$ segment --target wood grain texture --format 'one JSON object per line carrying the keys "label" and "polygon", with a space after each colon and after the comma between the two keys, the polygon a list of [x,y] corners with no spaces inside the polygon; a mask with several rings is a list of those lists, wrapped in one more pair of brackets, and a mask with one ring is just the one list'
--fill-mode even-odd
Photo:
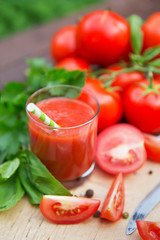
{"label": "wood grain texture", "polygon": [[[23,199],[19,201],[15,207],[5,212],[0,212],[0,240],[73,240],[112,240],[140,240],[137,230],[131,235],[126,237],[125,233],[128,222],[128,219],[121,219],[117,222],[113,223],[106,220],[99,219],[92,217],[81,223],[73,225],[57,225],[50,222],[42,216],[39,207],[31,205],[26,196]],[[160,164],[159,164],[148,161],[138,172],[125,176],[125,206],[124,211],[129,212],[130,216],[140,202],[154,187],[159,182]],[[83,185],[71,191],[75,194],[79,195],[90,188],[94,190],[94,198],[101,200],[101,207],[112,181],[113,181],[114,177],[104,172],[97,166],[88,180]],[[160,214],[156,214],[160,212],[160,204],[158,204],[146,218],[146,220],[156,221],[160,221]],[[148,172],[152,169],[153,174],[149,175]]]}

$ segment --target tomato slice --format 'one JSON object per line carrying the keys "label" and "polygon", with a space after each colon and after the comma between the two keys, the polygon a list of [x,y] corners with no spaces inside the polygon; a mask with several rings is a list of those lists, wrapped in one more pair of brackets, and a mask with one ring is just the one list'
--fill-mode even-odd
{"label": "tomato slice", "polygon": [[121,217],[123,212],[124,206],[124,182],[122,173],[119,173],[113,182],[110,188],[103,205],[100,217],[103,218],[107,219],[111,221],[118,221]]}
{"label": "tomato slice", "polygon": [[112,174],[117,174],[120,172],[126,174],[134,172],[140,168],[144,164],[146,160],[146,152],[144,146],[144,138],[142,134],[138,129],[131,125],[127,124],[116,124],[102,131],[99,135],[97,139],[96,154],[96,160],[100,167],[105,171]]}
{"label": "tomato slice", "polygon": [[72,224],[81,222],[93,215],[97,210],[100,204],[100,200],[84,198],[80,197],[63,196],[45,195],[42,198],[40,205],[40,209],[44,217],[53,222],[59,224]]}
{"label": "tomato slice", "polygon": [[148,221],[137,220],[136,222],[137,224],[138,231],[143,240],[160,240],[160,222],[156,222]]}
{"label": "tomato slice", "polygon": [[145,147],[147,152],[147,156],[149,160],[157,162],[160,162],[160,136],[156,136],[149,134],[144,133]]}

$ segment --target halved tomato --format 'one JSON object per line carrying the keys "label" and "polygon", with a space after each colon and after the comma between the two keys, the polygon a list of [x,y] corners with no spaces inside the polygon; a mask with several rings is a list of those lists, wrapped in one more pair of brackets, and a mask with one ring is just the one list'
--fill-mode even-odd
{"label": "halved tomato", "polygon": [[156,222],[148,221],[137,220],[136,222],[137,224],[138,231],[143,240],[160,240],[160,222]]}
{"label": "halved tomato", "polygon": [[40,209],[44,217],[53,222],[59,224],[72,224],[81,222],[93,215],[97,210],[100,204],[100,200],[84,198],[80,197],[64,196],[44,195],[42,198],[40,205]]}
{"label": "halved tomato", "polygon": [[113,182],[110,188],[103,205],[100,217],[103,218],[107,219],[111,221],[117,221],[121,218],[122,214],[123,214],[125,193],[124,192],[124,182],[122,173],[119,173]]}
{"label": "halved tomato", "polygon": [[144,164],[146,160],[146,151],[144,147],[144,138],[142,134],[138,129],[131,125],[127,124],[117,124],[107,128],[100,133],[97,139],[96,154],[96,160],[100,167],[105,171],[112,174],[117,174],[120,172],[126,174],[134,172],[140,168]]}
{"label": "halved tomato", "polygon": [[147,152],[147,156],[149,160],[157,162],[160,162],[160,136],[156,136],[149,134],[144,133],[145,147]]}

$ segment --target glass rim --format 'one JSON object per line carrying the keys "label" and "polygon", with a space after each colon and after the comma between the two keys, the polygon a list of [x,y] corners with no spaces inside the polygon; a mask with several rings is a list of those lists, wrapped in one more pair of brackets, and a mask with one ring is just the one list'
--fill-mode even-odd
{"label": "glass rim", "polygon": [[[64,84],[55,84],[57,85],[53,85],[42,88],[36,91],[32,94],[31,95],[28,99],[26,103],[25,110],[26,108],[26,112],[29,118],[30,118],[37,124],[46,128],[49,128],[51,130],[61,130],[61,129],[63,130],[79,128],[88,124],[93,121],[96,116],[98,115],[100,108],[99,103],[96,97],[91,93],[87,90],[77,86]],[[39,93],[43,91],[47,90],[51,88],[55,88],[53,87],[68,87],[77,89],[82,90],[91,96],[96,101],[97,105],[97,110],[92,118],[87,121],[86,122],[75,126],[69,127],[59,127],[61,128],[57,127],[47,126],[46,124],[38,122],[36,119],[34,119],[28,111],[27,108],[28,103],[29,103],[31,98],[32,98]]]}

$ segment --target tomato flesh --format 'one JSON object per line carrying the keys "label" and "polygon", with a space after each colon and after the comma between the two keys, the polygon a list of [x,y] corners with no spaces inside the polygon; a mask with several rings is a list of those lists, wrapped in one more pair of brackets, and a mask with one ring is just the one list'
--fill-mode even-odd
{"label": "tomato flesh", "polygon": [[97,162],[102,169],[107,172],[112,174],[116,174],[120,172],[126,174],[134,172],[140,168],[144,164],[146,160],[146,152],[144,146],[144,138],[141,132],[136,128],[131,125],[127,124],[117,124],[103,130],[99,135],[97,139],[96,154],[96,158]]}
{"label": "tomato flesh", "polygon": [[138,220],[136,221],[137,225],[138,231],[143,240],[160,240],[160,222],[156,222],[146,221]]}
{"label": "tomato flesh", "polygon": [[122,173],[119,173],[113,182],[104,202],[101,213],[100,217],[103,218],[107,219],[111,221],[118,221],[121,217],[123,212],[124,206],[124,182]]}
{"label": "tomato flesh", "polygon": [[40,205],[40,209],[44,217],[53,222],[59,224],[72,224],[81,222],[93,215],[97,210],[100,204],[100,200],[83,198],[78,197],[62,196],[58,196],[44,195],[42,198]]}
{"label": "tomato flesh", "polygon": [[147,152],[147,156],[149,160],[157,162],[160,162],[160,137],[158,136],[156,136],[149,134],[144,133],[145,147]]}

